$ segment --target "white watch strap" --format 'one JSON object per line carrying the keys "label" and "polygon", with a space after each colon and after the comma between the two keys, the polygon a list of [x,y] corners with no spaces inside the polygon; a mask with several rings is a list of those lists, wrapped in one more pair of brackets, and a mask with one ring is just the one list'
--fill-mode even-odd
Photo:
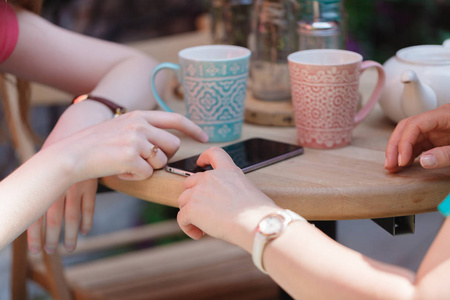
{"label": "white watch strap", "polygon": [[264,268],[263,265],[262,257],[264,249],[268,241],[266,237],[259,232],[256,232],[253,243],[252,255],[252,259],[254,264],[262,273],[267,274],[267,273]]}
{"label": "white watch strap", "polygon": [[302,221],[307,222],[307,220],[298,214],[288,209],[285,209],[284,212],[288,214],[291,218],[292,219],[291,222],[296,221]]}
{"label": "white watch strap", "polygon": [[[253,262],[258,269],[265,274],[267,274],[264,268],[263,263],[263,256],[264,250],[267,244],[272,240],[276,238],[270,238],[262,234],[261,232],[257,231],[254,238],[252,252],[252,256]],[[282,230],[284,230],[291,223],[295,221],[302,221],[307,222],[307,220],[295,213],[290,210],[286,209],[276,213],[284,218],[286,224]],[[264,220],[267,216],[261,220]],[[282,234],[281,232],[278,236]]]}

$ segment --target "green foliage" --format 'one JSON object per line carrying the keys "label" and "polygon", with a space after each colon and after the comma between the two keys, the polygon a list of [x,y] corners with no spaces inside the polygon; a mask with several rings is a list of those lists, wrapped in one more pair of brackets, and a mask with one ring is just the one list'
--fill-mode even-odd
{"label": "green foliage", "polygon": [[382,63],[395,54],[397,50],[409,46],[425,44],[442,44],[443,40],[450,36],[450,21],[448,17],[450,10],[450,1],[416,0],[345,0],[345,10],[347,14],[346,22],[347,34],[347,48],[362,53],[365,59],[373,59]]}
{"label": "green foliage", "polygon": [[176,218],[178,212],[178,208],[176,208],[155,203],[147,202],[146,201],[144,208],[142,212],[142,219],[145,224],[155,223],[161,221],[167,220],[168,219],[172,219]]}
{"label": "green foliage", "polygon": [[[142,218],[144,223],[147,224],[155,223],[166,220],[171,219],[175,219],[179,210],[178,208],[163,205],[155,203],[147,202],[142,212]],[[154,245],[162,245],[182,240],[188,238],[186,235],[182,234],[180,236],[176,236],[164,238],[158,240],[153,242]]]}

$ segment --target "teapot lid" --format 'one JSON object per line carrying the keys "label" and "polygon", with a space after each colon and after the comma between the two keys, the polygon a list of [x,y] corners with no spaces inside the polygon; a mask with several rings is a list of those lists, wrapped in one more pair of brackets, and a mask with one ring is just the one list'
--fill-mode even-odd
{"label": "teapot lid", "polygon": [[450,64],[450,48],[443,47],[442,45],[421,45],[419,46],[415,46],[409,47],[399,50],[396,54],[397,58],[407,63],[433,65],[446,65]]}

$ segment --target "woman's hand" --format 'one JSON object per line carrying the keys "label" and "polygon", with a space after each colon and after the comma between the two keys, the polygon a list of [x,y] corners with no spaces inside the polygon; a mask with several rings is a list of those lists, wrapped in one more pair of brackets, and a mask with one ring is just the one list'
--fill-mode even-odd
{"label": "woman's hand", "polygon": [[[98,179],[89,179],[77,183],[68,188],[66,192],[54,202],[45,215],[45,249],[47,253],[52,254],[55,250],[59,242],[60,234],[64,219],[64,248],[70,252],[76,248],[78,233],[79,229],[82,234],[87,234],[90,230],[92,226],[95,207],[96,194],[98,183]],[[41,231],[44,218],[40,217],[34,224],[29,227],[27,232],[29,248],[35,252],[39,252],[41,247],[41,243],[39,239],[41,235]]]}
{"label": "woman's hand", "polygon": [[202,237],[204,232],[210,235],[241,246],[248,250],[253,237],[253,233],[260,219],[266,215],[279,209],[273,202],[250,182],[223,149],[216,147],[212,147],[200,155],[197,164],[201,166],[212,165],[214,170],[194,174],[187,178],[184,183],[185,190],[180,196],[178,200],[180,210],[178,214],[178,223],[185,233],[195,240]]}
{"label": "woman's hand", "polygon": [[[66,223],[64,244],[69,251],[75,249],[77,234],[80,224],[80,211],[82,214],[82,232],[92,225],[92,220],[95,202],[95,193],[97,186],[97,178],[117,174],[121,178],[127,180],[140,180],[151,176],[154,169],[161,169],[167,162],[168,158],[172,157],[180,146],[179,138],[163,129],[175,129],[188,135],[201,142],[207,142],[207,135],[193,122],[178,114],[156,111],[135,111],[80,131],[60,141],[50,145],[47,147],[63,147],[64,151],[76,158],[74,173],[77,177],[75,182],[83,181],[77,186],[72,186],[49,210],[46,215],[46,229],[45,248],[51,254],[57,245],[64,215]],[[41,248],[41,238],[42,217],[28,229],[28,242],[30,250],[34,252],[39,252]],[[154,156],[152,150],[155,145],[159,148]]]}
{"label": "woman's hand", "polygon": [[445,167],[450,165],[450,104],[446,104],[438,108],[403,120],[397,124],[397,126],[392,134],[386,149],[386,159],[385,168],[391,172],[396,172],[412,164],[415,158],[421,154],[420,161],[423,168],[430,169]]}

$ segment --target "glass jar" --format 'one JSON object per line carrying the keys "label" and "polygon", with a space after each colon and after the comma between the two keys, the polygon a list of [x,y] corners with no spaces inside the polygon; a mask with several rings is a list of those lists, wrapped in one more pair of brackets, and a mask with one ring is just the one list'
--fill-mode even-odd
{"label": "glass jar", "polygon": [[340,25],[337,21],[329,19],[323,18],[322,8],[319,1],[313,1],[313,15],[312,19],[306,18],[298,22],[299,44],[299,50],[316,49],[343,49],[343,43]]}
{"label": "glass jar", "polygon": [[343,4],[341,0],[297,0],[300,7],[298,18],[302,20],[306,20],[307,19],[312,20],[314,12],[314,7],[313,2],[317,1],[320,5],[321,11],[321,15],[324,19],[336,21],[340,23],[342,22],[344,16],[343,11]]}
{"label": "glass jar", "polygon": [[251,12],[253,5],[253,0],[213,0],[211,6],[211,16],[212,20],[211,25],[212,39],[214,44],[226,44],[247,47],[248,38],[251,28]]}
{"label": "glass jar", "polygon": [[255,0],[252,15],[252,30],[249,39],[249,46],[252,51],[251,70],[251,88],[253,96],[258,99],[271,101],[286,100],[290,100],[290,83],[287,57],[289,54],[298,50],[298,37],[296,27],[299,6],[297,0]]}
{"label": "glass jar", "polygon": [[346,41],[346,16],[343,1],[339,0],[297,0],[300,6],[298,29],[299,31],[299,48],[302,50],[316,48],[332,48],[345,49]]}

